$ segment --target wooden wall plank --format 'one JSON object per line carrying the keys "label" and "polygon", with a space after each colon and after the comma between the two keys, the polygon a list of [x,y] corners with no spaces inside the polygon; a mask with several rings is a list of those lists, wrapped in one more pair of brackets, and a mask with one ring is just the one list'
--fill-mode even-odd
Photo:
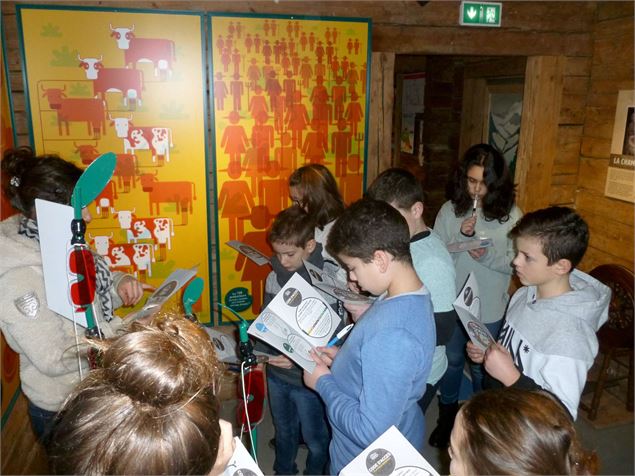
{"label": "wooden wall plank", "polygon": [[578,193],[576,200],[576,207],[580,212],[593,213],[603,216],[611,217],[611,219],[617,222],[628,226],[633,227],[635,219],[633,211],[633,204],[623,201],[607,197],[602,193],[593,190],[581,189]]}
{"label": "wooden wall plank", "polygon": [[581,147],[581,155],[586,157],[593,158],[604,158],[609,156],[610,152],[611,142],[611,138],[601,138],[601,139],[590,137],[583,137]]}
{"label": "wooden wall plank", "polygon": [[487,82],[485,78],[466,78],[464,81],[463,94],[463,103],[461,117],[461,132],[459,150],[459,157],[462,157],[465,152],[471,145],[480,143],[482,140],[486,117],[484,113],[487,109],[486,98]]}
{"label": "wooden wall plank", "polygon": [[574,184],[554,185],[552,184],[549,191],[549,205],[573,205],[575,198],[576,185]]}
{"label": "wooden wall plank", "polygon": [[607,250],[595,248],[594,246],[589,246],[586,253],[578,267],[582,270],[587,272],[600,265],[605,264],[617,264],[625,267],[629,269],[633,269],[633,262],[612,254]]}
{"label": "wooden wall plank", "polygon": [[592,190],[603,195],[606,179],[609,159],[600,159],[584,157],[581,157],[580,166],[578,187]]}

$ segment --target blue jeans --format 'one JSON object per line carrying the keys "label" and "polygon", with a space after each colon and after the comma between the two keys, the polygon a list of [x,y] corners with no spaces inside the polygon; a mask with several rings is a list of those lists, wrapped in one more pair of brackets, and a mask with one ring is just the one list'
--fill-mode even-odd
{"label": "blue jeans", "polygon": [[[450,404],[458,401],[459,397],[459,391],[466,359],[466,354],[465,347],[469,338],[463,326],[459,321],[450,340],[446,346],[446,353],[448,360],[448,367],[440,382],[440,402],[444,404]],[[472,388],[474,393],[480,392],[482,389],[483,374],[484,370],[482,365],[473,363],[469,361],[470,371],[472,379]],[[485,325],[495,339],[497,337],[503,322],[503,318],[501,320],[491,323]]]}
{"label": "blue jeans", "polygon": [[275,460],[273,469],[276,474],[296,474],[298,470],[295,460],[297,455],[301,433],[302,437],[308,448],[308,454],[304,474],[315,475],[326,474],[329,452],[330,435],[324,405],[318,394],[303,386],[299,386],[288,383],[268,371],[267,377],[269,400],[275,432]]}
{"label": "blue jeans", "polygon": [[27,400],[28,404],[28,412],[30,416],[33,430],[37,439],[45,445],[47,444],[48,440],[57,412],[49,411],[36,406],[29,400]]}

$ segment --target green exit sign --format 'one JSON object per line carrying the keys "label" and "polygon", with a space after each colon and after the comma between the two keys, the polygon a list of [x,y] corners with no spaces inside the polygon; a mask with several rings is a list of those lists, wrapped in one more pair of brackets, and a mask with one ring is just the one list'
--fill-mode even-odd
{"label": "green exit sign", "polygon": [[474,26],[501,27],[501,24],[502,3],[484,2],[470,2],[464,1],[461,2],[460,25]]}

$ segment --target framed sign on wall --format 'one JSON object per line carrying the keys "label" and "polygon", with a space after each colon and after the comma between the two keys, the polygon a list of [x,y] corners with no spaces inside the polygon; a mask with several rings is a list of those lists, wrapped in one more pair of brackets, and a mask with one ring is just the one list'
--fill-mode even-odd
{"label": "framed sign on wall", "polygon": [[114,152],[118,158],[114,177],[92,206],[93,221],[87,229],[93,248],[108,261],[112,269],[130,272],[143,281],[157,285],[174,270],[198,265],[198,274],[206,281],[204,293],[195,310],[202,321],[210,319],[211,300],[207,178],[207,135],[205,79],[205,17],[199,13],[30,5],[18,5],[17,9],[32,143],[37,153],[56,153],[85,167],[101,153]]}
{"label": "framed sign on wall", "polygon": [[272,252],[267,241],[267,231],[275,215],[291,204],[288,193],[288,177],[299,166],[314,163],[326,165],[335,176],[345,201],[349,203],[361,197],[364,185],[368,123],[368,84],[370,57],[370,21],[365,19],[333,18],[325,19],[294,16],[269,16],[210,14],[212,99],[215,164],[217,203],[216,211],[219,289],[218,294],[223,303],[251,319],[260,312],[265,280],[271,269],[268,265],[259,266],[226,244],[229,240],[240,240],[270,257]]}

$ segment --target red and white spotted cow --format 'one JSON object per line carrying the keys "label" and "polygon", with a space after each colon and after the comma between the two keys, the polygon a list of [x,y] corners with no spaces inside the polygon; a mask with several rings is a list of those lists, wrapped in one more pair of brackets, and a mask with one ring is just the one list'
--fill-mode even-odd
{"label": "red and white spotted cow", "polygon": [[79,156],[83,165],[90,165],[100,154],[97,148],[98,142],[96,141],[94,146],[89,144],[77,144],[76,142],[72,142],[75,147],[75,153],[79,154]]}
{"label": "red and white spotted cow", "polygon": [[134,244],[126,243],[124,244],[116,244],[111,247],[110,254],[113,269],[132,273],[135,277],[140,276],[140,280],[144,281],[146,276],[152,277],[152,264],[155,260],[153,250],[153,245],[146,243],[141,244],[137,243]]}
{"label": "red and white spotted cow", "polygon": [[90,240],[89,243],[96,251],[97,253],[105,259],[109,266],[112,266],[112,261],[110,257],[110,249],[114,242],[112,239],[113,234],[111,231],[110,235],[104,235],[92,236],[89,232],[88,235]]}
{"label": "red and white spotted cow", "polygon": [[175,60],[175,46],[172,40],[164,39],[138,38],[133,34],[134,28],[134,23],[131,28],[123,27],[114,28],[110,23],[111,36],[116,39],[118,48],[124,51],[124,63],[126,67],[130,66],[135,69],[137,62],[143,62],[152,63],[154,67],[154,75],[165,79],[172,76],[172,65]]}
{"label": "red and white spotted cow", "polygon": [[155,238],[155,250],[159,248],[159,261],[165,261],[167,252],[166,249],[171,251],[171,241],[174,234],[174,226],[172,218],[159,217],[153,219],[154,224],[154,228],[152,232]]}
{"label": "red and white spotted cow", "polygon": [[131,210],[118,210],[114,212],[113,217],[117,218],[121,229],[128,230],[131,228],[133,218],[137,218],[134,214],[136,209],[134,208]]}
{"label": "red and white spotted cow", "polygon": [[138,150],[150,150],[152,155],[152,161],[156,162],[159,156],[159,165],[162,165],[163,158],[168,163],[170,149],[173,145],[171,129],[165,127],[145,126],[137,127],[132,122],[132,115],[128,118],[114,118],[109,113],[109,118],[115,129],[117,137],[123,139],[125,153],[133,153]]}
{"label": "red and white spotted cow", "polygon": [[114,202],[118,197],[117,191],[114,184],[111,179],[106,185],[102,191],[95,200],[97,216],[100,218],[105,218],[109,217],[111,212],[114,213],[115,211]]}
{"label": "red and white spotted cow", "polygon": [[192,182],[181,181],[159,182],[156,177],[157,173],[153,174],[141,174],[140,179],[143,192],[148,192],[150,213],[160,214],[160,203],[176,203],[177,213],[182,213],[183,223],[186,224],[188,215],[193,213],[193,202],[196,198],[195,184]]}
{"label": "red and white spotted cow", "polygon": [[45,89],[42,85],[43,97],[46,97],[50,108],[56,112],[57,116],[59,135],[63,135],[63,125],[66,135],[70,135],[69,122],[86,122],[89,134],[96,138],[100,138],[101,134],[105,134],[105,125],[106,119],[105,114],[106,108],[106,104],[104,100],[97,98],[67,98],[65,93],[66,87],[61,88],[51,88]]}
{"label": "red and white spotted cow", "polygon": [[143,72],[140,70],[124,68],[105,68],[102,63],[103,55],[98,58],[82,58],[78,53],[77,57],[80,62],[79,66],[85,70],[86,78],[93,81],[93,94],[104,99],[107,92],[118,92],[122,93],[124,106],[134,109],[137,105],[141,106],[142,90],[144,89]]}

